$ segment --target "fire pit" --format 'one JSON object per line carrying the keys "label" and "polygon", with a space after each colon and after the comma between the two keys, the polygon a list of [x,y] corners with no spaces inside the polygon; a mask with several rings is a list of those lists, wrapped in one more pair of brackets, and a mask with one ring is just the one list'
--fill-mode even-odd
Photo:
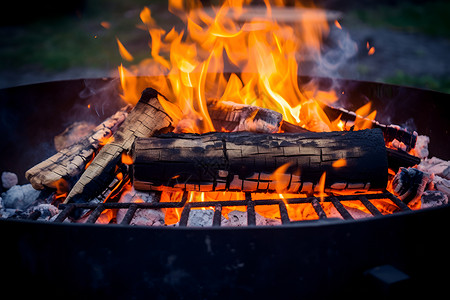
{"label": "fire pit", "polygon": [[[25,279],[33,289],[62,278],[53,289],[77,297],[151,297],[226,298],[340,296],[373,291],[370,296],[417,295],[416,286],[444,285],[444,280],[429,275],[437,272],[436,265],[447,266],[449,259],[431,254],[440,252],[444,241],[440,238],[449,213],[448,205],[426,209],[426,198],[436,206],[448,203],[448,169],[427,173],[429,161],[420,161],[427,156],[423,133],[431,139],[430,155],[449,160],[448,117],[442,114],[448,95],[392,85],[315,77],[298,76],[298,57],[319,58],[321,66],[330,67],[320,56],[321,32],[327,30],[327,15],[319,10],[301,10],[305,21],[298,27],[272,20],[284,16],[269,6],[248,21],[242,9],[224,6],[212,17],[206,12],[191,10],[186,17],[189,37],[174,29],[169,32],[156,28],[149,9],[142,10],[140,16],[152,39],[152,59],[130,69],[119,67],[120,79],[90,79],[55,82],[5,89],[1,93],[5,109],[1,119],[10,119],[11,127],[2,126],[2,136],[11,146],[4,150],[1,168],[24,174],[38,194],[32,208],[23,199],[11,202],[13,186],[5,195],[5,219],[0,220],[7,246],[2,248],[11,285],[16,286]],[[130,62],[134,58],[118,39],[121,56]],[[55,140],[56,155],[45,143],[64,130]],[[74,121],[91,121],[96,125],[70,125]],[[140,70],[161,76],[136,77]],[[238,68],[239,72],[225,73],[225,65]],[[233,21],[229,15],[246,18]],[[163,52],[170,49],[170,60]],[[433,195],[424,197],[426,188]],[[337,20],[333,25],[342,30]]]}
{"label": "fire pit", "polygon": [[[408,275],[411,283],[402,293],[416,293],[415,283],[421,286],[420,292],[430,292],[427,286],[434,286],[432,292],[440,292],[436,285],[444,284],[444,277],[430,275],[442,272],[450,264],[445,255],[432,255],[443,251],[449,210],[448,206],[417,211],[398,212],[394,214],[358,220],[323,219],[288,223],[283,210],[284,202],[279,199],[266,203],[280,208],[282,226],[183,228],[187,220],[183,215],[179,227],[153,227],[59,223],[66,211],[54,222],[41,222],[7,219],[1,219],[4,267],[9,283],[18,288],[25,282],[32,292],[52,283],[52,290],[78,296],[89,295],[109,296],[156,293],[168,297],[184,295],[203,297],[226,295],[238,297],[293,295],[320,296],[350,293],[367,293],[367,289],[383,294],[386,288],[393,290],[396,284],[390,285],[386,279],[371,280],[374,268],[389,264]],[[62,112],[62,120],[69,116],[68,109],[62,111],[60,106],[80,108],[85,119],[96,117],[86,105],[107,95],[112,96],[119,90],[111,88],[113,80],[73,80],[10,88],[1,91],[3,102],[11,114],[22,120],[32,120],[37,117],[50,121],[56,112]],[[413,117],[419,131],[430,135],[435,142],[430,152],[448,160],[449,146],[445,141],[449,135],[439,129],[448,127],[448,120],[441,112],[449,95],[409,88],[369,82],[341,81],[345,94],[357,101],[366,97],[373,99],[376,108],[390,106],[393,111],[402,111],[403,102],[398,101],[391,105],[400,95],[413,103],[410,114],[403,113],[391,115],[392,121],[400,124]],[[8,160],[2,160],[2,169],[6,169],[10,161],[15,161],[14,168],[8,169],[19,173],[47,157],[48,153],[37,153],[35,158],[21,155],[20,149],[37,148],[41,141],[19,137],[4,128],[2,134],[7,140],[14,136],[22,143],[11,143]],[[131,210],[159,204],[132,203],[126,204],[105,203],[99,206],[81,205],[93,209],[89,223],[104,209],[119,208]],[[34,114],[22,109],[32,103],[43,103],[62,91],[66,94],[63,101],[55,103],[48,115],[40,110]],[[64,129],[67,124],[56,118],[47,135],[52,136]],[[26,122],[16,128],[26,137],[29,129]],[[339,197],[325,197],[325,203],[329,201],[339,207]],[[88,89],[92,91],[94,84],[99,92],[83,97]],[[357,196],[366,203],[371,201],[371,195]],[[205,203],[200,205],[220,207],[223,203]],[[292,199],[288,204],[312,199]],[[214,226],[220,223],[220,218],[213,217]],[[33,123],[32,129],[37,124],[47,126],[47,122]],[[426,115],[436,116],[431,123]],[[319,217],[324,215],[315,204]],[[127,223],[130,219],[125,217],[122,222]],[[405,206],[396,202],[401,209]],[[329,79],[322,79],[325,85]]]}

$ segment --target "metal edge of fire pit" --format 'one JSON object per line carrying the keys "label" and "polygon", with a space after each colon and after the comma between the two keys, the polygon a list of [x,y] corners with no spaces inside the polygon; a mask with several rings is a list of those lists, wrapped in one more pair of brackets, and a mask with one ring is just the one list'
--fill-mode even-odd
{"label": "metal edge of fire pit", "polygon": [[[371,298],[377,296],[391,296],[397,293],[403,297],[423,294],[429,296],[440,293],[446,288],[446,271],[450,265],[450,258],[445,252],[447,242],[444,238],[449,224],[450,204],[446,206],[354,221],[341,221],[335,220],[299,223],[286,226],[196,228],[162,227],[74,224],[4,220],[0,220],[2,231],[2,245],[0,252],[3,259],[2,267],[6,280],[4,284],[11,288],[25,288],[32,293],[48,288],[47,295],[61,297],[161,298],[207,299],[212,298],[260,298],[265,299],[274,297],[319,298],[327,296],[344,296],[348,298]],[[386,284],[382,286],[372,284],[364,274],[367,270],[387,264],[405,273],[411,279],[402,285]]]}

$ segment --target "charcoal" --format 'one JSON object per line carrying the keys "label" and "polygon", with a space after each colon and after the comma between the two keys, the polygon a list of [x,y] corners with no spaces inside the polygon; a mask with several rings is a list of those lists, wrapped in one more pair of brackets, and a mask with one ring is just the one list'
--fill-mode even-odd
{"label": "charcoal", "polygon": [[434,190],[428,190],[423,193],[423,194],[421,198],[421,208],[425,208],[441,206],[441,205],[448,204],[448,196],[442,192]]}
{"label": "charcoal", "polygon": [[431,180],[431,175],[430,175],[415,168],[404,168],[402,167],[395,176],[393,180],[392,185],[395,195],[406,204],[412,202],[412,204],[419,200],[425,189],[427,185]]}
{"label": "charcoal", "polygon": [[39,204],[39,205],[31,207],[27,212],[31,215],[30,216],[35,213],[39,212],[39,215],[38,220],[49,220],[54,216],[58,214],[59,212],[58,208],[50,204]]}
{"label": "charcoal", "polygon": [[18,178],[16,174],[11,172],[3,172],[1,176],[2,186],[3,188],[8,189],[9,189],[18,184]]}

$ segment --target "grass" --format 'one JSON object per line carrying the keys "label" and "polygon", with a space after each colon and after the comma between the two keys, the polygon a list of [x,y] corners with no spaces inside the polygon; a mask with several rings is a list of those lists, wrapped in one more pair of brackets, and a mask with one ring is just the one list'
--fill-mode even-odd
{"label": "grass", "polygon": [[352,18],[355,18],[371,26],[389,28],[402,31],[421,33],[433,36],[438,36],[450,38],[450,19],[448,15],[450,11],[450,1],[433,1],[417,4],[406,2],[401,2],[396,5],[379,5],[362,9],[356,9],[350,13]]}
{"label": "grass", "polygon": [[408,75],[401,71],[397,71],[395,75],[387,78],[385,78],[385,82],[398,85],[417,87],[438,91],[450,94],[450,76],[446,76],[438,78],[428,75],[419,76],[415,77]]}
{"label": "grass", "polygon": [[[122,60],[117,49],[116,36],[126,45],[130,45],[130,50],[138,51],[137,55],[146,49],[149,38],[147,33],[134,27],[139,23],[139,11],[150,2],[141,0],[125,1],[114,0],[114,1],[99,0],[95,1],[86,1],[87,5],[80,14],[68,15],[62,17],[41,19],[29,24],[11,27],[0,28],[0,39],[2,46],[0,50],[0,69],[12,69],[24,67],[33,68],[44,71],[59,71],[74,67],[112,68],[120,64]],[[99,25],[103,20],[111,23],[111,28],[107,29]]]}

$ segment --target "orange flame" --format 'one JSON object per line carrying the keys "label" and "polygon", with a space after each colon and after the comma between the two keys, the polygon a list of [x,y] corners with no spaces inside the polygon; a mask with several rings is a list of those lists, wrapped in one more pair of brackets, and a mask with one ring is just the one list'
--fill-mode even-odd
{"label": "orange flame", "polygon": [[[280,12],[271,6],[269,1],[265,1],[265,11],[247,6],[251,1],[225,1],[222,7],[215,10],[199,9],[202,4],[175,0],[170,0],[169,10],[176,13],[186,24],[187,32],[172,29],[168,32],[157,27],[149,8],[144,8],[139,16],[151,36],[151,59],[144,60],[139,65],[127,70],[121,66],[119,70],[124,99],[131,103],[135,104],[143,87],[135,82],[135,76],[145,74],[164,74],[166,77],[147,77],[144,85],[156,88],[178,109],[172,109],[168,114],[175,114],[174,120],[184,120],[178,131],[202,133],[215,130],[206,108],[210,99],[219,99],[268,108],[282,113],[285,120],[297,124],[301,123],[300,111],[303,103],[311,98],[318,100],[334,101],[336,96],[328,97],[325,92],[319,96],[317,92],[300,91],[297,80],[300,56],[319,56],[320,52],[322,36],[328,32],[329,27],[323,10],[296,7],[292,8],[298,15],[298,23],[289,25],[277,20],[280,16]],[[225,62],[230,63],[241,71],[241,75],[224,76]],[[125,60],[133,60],[132,56],[117,38],[120,53]]]}
{"label": "orange flame", "polygon": [[133,158],[131,157],[132,156],[126,153],[124,151],[121,156],[121,160],[123,164],[128,165],[132,165],[133,163]]}
{"label": "orange flame", "polygon": [[[226,0],[220,8],[204,9],[199,1],[169,0],[169,11],[180,17],[187,27],[179,32],[174,28],[168,31],[158,27],[148,6],[139,13],[142,24],[139,28],[147,30],[151,38],[150,51],[151,57],[127,68],[120,66],[119,71],[123,99],[132,104],[136,104],[143,89],[150,86],[156,89],[165,97],[158,96],[159,101],[166,112],[175,120],[176,132],[204,133],[221,129],[214,127],[208,112],[208,106],[211,100],[228,101],[268,108],[281,113],[284,120],[313,131],[347,130],[346,125],[339,119],[330,121],[322,108],[324,103],[329,104],[337,100],[336,91],[321,91],[312,83],[299,87],[297,74],[302,70],[303,62],[320,57],[322,40],[330,28],[324,10],[303,7],[298,3],[287,10],[296,16],[292,23],[282,22],[285,11],[278,9],[283,1],[264,1],[265,7],[249,6],[250,0]],[[290,176],[285,173],[291,164],[284,164],[271,175],[274,190],[279,194],[252,194],[253,199],[286,199]],[[187,198],[192,201],[245,200],[245,193],[218,192],[198,193],[191,192]],[[305,219],[318,218],[311,204],[285,205],[293,219]],[[369,103],[358,111],[354,129],[370,128],[377,111],[371,112]],[[278,209],[272,205],[254,207],[256,211],[266,217],[280,218]],[[182,208],[167,208],[165,224],[173,224],[179,221]],[[181,192],[162,192],[161,202],[180,202],[182,197]],[[323,201],[326,176],[324,172],[315,188],[315,192]],[[135,59],[117,38],[119,51],[124,60],[131,61]],[[231,210],[244,210],[238,207],[223,207],[222,213],[226,217]],[[338,160],[332,165],[336,168],[345,167],[346,160]],[[226,74],[226,66],[240,73]],[[333,25],[342,30],[341,25],[336,19]],[[369,54],[376,50],[367,43]],[[328,205],[321,203],[324,208]]]}

